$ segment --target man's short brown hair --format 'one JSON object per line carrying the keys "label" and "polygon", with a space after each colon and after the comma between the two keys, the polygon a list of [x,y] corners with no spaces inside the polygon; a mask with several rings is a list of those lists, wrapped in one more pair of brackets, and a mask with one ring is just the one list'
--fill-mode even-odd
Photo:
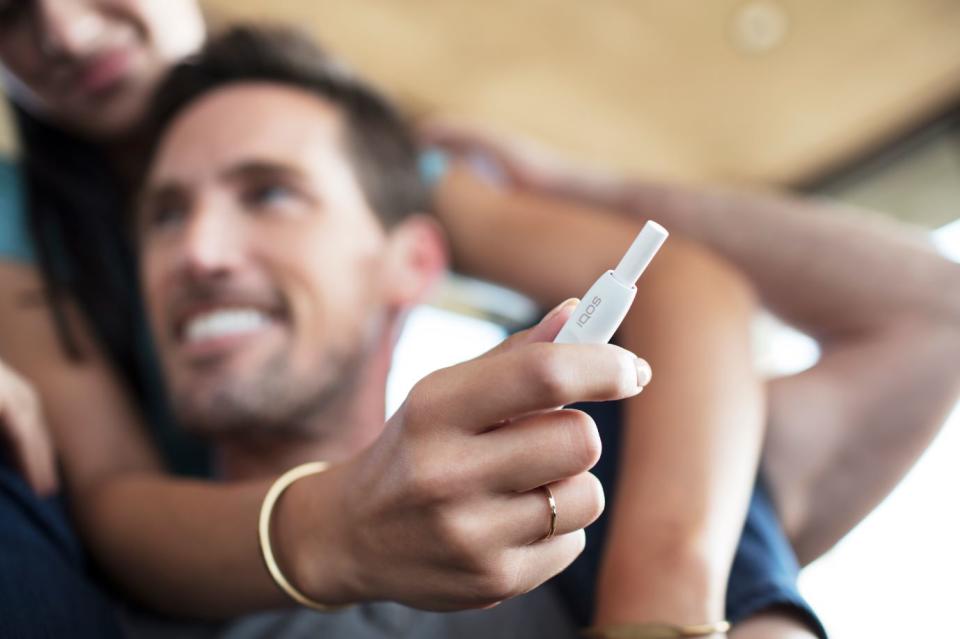
{"label": "man's short brown hair", "polygon": [[270,82],[298,88],[317,95],[337,107],[343,115],[346,150],[356,172],[360,186],[372,210],[387,228],[413,213],[426,212],[429,202],[426,188],[418,169],[418,150],[411,129],[398,111],[389,101],[315,44],[313,40],[302,32],[285,27],[240,25],[233,27],[211,38],[200,52],[175,66],[158,89],[147,127],[149,142],[148,162],[151,160],[167,127],[189,104],[210,91],[229,84],[248,82]]}

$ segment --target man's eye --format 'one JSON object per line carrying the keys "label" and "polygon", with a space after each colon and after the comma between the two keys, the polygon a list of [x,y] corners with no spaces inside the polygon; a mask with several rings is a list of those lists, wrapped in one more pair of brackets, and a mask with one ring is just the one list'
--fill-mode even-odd
{"label": "man's eye", "polygon": [[167,228],[176,224],[182,220],[186,214],[186,209],[182,206],[169,204],[153,206],[148,209],[143,217],[145,229],[158,230]]}
{"label": "man's eye", "polygon": [[293,189],[281,184],[265,184],[250,189],[244,193],[244,199],[248,205],[258,207],[265,207],[283,204],[296,197],[296,193]]}

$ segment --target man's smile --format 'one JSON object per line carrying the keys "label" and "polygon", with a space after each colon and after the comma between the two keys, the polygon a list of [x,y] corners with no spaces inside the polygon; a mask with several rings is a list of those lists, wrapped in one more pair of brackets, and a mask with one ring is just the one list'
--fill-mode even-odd
{"label": "man's smile", "polygon": [[207,307],[187,313],[174,327],[174,332],[178,349],[189,360],[204,359],[225,356],[267,336],[271,333],[283,329],[285,322],[284,315],[253,306],[230,306]]}

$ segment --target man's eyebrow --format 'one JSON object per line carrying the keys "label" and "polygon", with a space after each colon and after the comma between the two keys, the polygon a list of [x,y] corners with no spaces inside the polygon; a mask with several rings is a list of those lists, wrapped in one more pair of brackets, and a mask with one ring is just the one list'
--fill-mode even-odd
{"label": "man's eyebrow", "polygon": [[[305,173],[298,167],[278,161],[257,159],[240,162],[220,171],[220,179],[229,180],[248,177],[281,176],[301,179],[305,177]],[[136,199],[138,205],[164,198],[180,195],[190,190],[188,186],[177,180],[162,181],[155,185],[147,184]]]}
{"label": "man's eyebrow", "polygon": [[252,177],[282,177],[298,179],[306,178],[304,172],[295,166],[278,161],[270,160],[255,159],[246,161],[233,165],[222,172],[220,176],[228,180]]}
{"label": "man's eyebrow", "polygon": [[[220,179],[228,181],[249,178],[276,178],[280,177],[301,181],[306,179],[306,174],[298,167],[278,161],[259,159],[252,159],[235,164],[220,172]],[[145,206],[183,196],[190,191],[190,187],[176,179],[145,185],[134,201],[136,206],[135,211],[139,213]]]}
{"label": "man's eyebrow", "polygon": [[183,196],[188,190],[186,186],[175,181],[170,181],[166,182],[162,182],[156,185],[146,185],[137,196],[135,202],[135,210],[138,214],[146,205]]}

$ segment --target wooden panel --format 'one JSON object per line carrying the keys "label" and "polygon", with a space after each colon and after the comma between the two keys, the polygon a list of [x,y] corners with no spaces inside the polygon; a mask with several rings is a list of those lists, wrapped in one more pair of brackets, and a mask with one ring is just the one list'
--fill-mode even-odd
{"label": "wooden panel", "polygon": [[257,0],[219,0],[209,4],[234,14],[283,16],[310,25],[331,47],[398,94],[441,111],[466,116],[538,137],[573,153],[625,169],[690,179],[713,178],[781,183],[799,182],[860,152],[957,99],[960,82],[960,4],[951,0],[762,0],[756,1],[548,0],[363,0],[275,0],[266,11]]}

